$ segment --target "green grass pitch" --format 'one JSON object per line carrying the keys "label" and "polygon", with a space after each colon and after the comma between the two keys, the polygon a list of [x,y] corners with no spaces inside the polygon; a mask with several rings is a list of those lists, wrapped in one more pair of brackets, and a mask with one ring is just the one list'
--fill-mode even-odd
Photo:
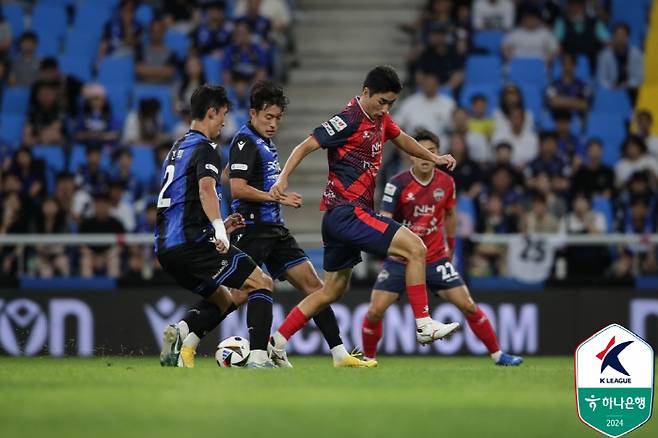
{"label": "green grass pitch", "polygon": [[[197,359],[197,368],[190,370],[161,368],[155,358],[127,358],[109,357],[89,359],[0,358],[0,437],[7,437],[190,437],[368,437],[600,437],[577,419],[574,395],[572,358],[528,358],[520,368],[495,368],[488,358],[402,357],[382,357],[378,369],[332,369],[330,357],[292,358],[295,369],[263,370],[219,369],[212,358]],[[634,437],[658,437],[658,423],[653,419],[630,435]]]}

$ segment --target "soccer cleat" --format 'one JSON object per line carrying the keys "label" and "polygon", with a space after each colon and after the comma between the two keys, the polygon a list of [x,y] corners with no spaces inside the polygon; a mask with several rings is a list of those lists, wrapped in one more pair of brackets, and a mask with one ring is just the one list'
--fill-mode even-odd
{"label": "soccer cleat", "polygon": [[416,334],[417,342],[423,345],[428,344],[434,341],[443,339],[451,335],[460,328],[460,324],[455,322],[445,324],[432,320],[431,319],[428,323],[421,327],[418,327]]}
{"label": "soccer cleat", "polygon": [[164,330],[163,335],[163,346],[160,355],[160,364],[164,367],[177,367],[182,341],[178,327],[172,324],[167,326]]}
{"label": "soccer cleat", "polygon": [[194,368],[195,364],[195,359],[196,351],[193,347],[183,346],[180,351],[180,354],[178,362],[178,367],[185,368]]}
{"label": "soccer cleat", "polygon": [[499,359],[495,364],[499,366],[518,366],[522,364],[523,362],[523,358],[519,356],[512,355],[504,353],[502,353]]}
{"label": "soccer cleat", "polygon": [[339,362],[334,361],[334,368],[373,368],[377,367],[377,361],[373,359],[367,360],[362,360],[360,357],[363,355],[359,352],[353,351],[350,355],[346,356]]}
{"label": "soccer cleat", "polygon": [[279,368],[292,368],[293,366],[289,361],[285,349],[275,348],[274,341],[271,336],[267,346],[268,357],[269,356],[274,364]]}
{"label": "soccer cleat", "polygon": [[245,368],[253,369],[274,368],[278,368],[272,360],[268,360],[264,362],[248,362],[245,366]]}

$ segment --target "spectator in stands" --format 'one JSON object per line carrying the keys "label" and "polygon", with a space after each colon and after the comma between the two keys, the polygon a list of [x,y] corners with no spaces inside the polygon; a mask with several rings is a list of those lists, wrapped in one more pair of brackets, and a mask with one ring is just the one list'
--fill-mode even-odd
{"label": "spectator in stands", "polygon": [[469,157],[478,162],[483,163],[491,160],[492,153],[488,141],[481,133],[469,130],[469,116],[467,111],[463,108],[455,108],[452,113],[452,118],[450,127],[447,132],[449,134],[459,134],[464,140],[468,149],[468,153]]}
{"label": "spectator in stands", "polygon": [[79,101],[80,95],[83,87],[83,83],[74,77],[65,74],[60,70],[57,58],[49,57],[43,59],[40,64],[37,82],[32,88],[30,97],[30,101],[34,102],[36,98],[36,87],[42,82],[54,83],[58,91],[57,99],[60,103],[64,112],[71,117],[76,117],[78,113]]}
{"label": "spectator in stands", "polygon": [[[16,152],[9,168],[9,172],[14,174],[20,179],[21,187],[20,194],[27,199],[35,202],[46,193],[46,181],[45,164],[43,160],[34,158],[30,149],[26,147],[21,147]],[[29,205],[26,205],[26,211],[29,211]]]}
{"label": "spectator in stands", "polygon": [[59,93],[58,84],[54,82],[40,82],[35,87],[35,100],[28,110],[27,119],[23,131],[23,143],[30,146],[38,144],[63,145],[65,138],[65,116],[63,108],[63,102],[58,99]]}
{"label": "spectator in stands", "polygon": [[635,119],[635,125],[634,134],[643,140],[647,146],[648,152],[658,161],[658,135],[653,134],[653,116],[651,112],[647,110],[640,110],[636,112]]}
{"label": "spectator in stands", "polygon": [[[91,278],[96,274],[105,273],[107,276],[115,278],[119,276],[120,268],[120,262],[119,258],[120,248],[116,245],[109,246],[105,245],[95,245],[81,247],[80,270],[81,275],[86,278]],[[79,232],[85,234],[123,233],[125,231],[123,226],[120,221],[111,216],[111,204],[109,195],[104,192],[97,194],[94,198],[94,215],[87,219],[83,220],[80,226]]]}
{"label": "spectator in stands", "polygon": [[520,25],[506,35],[502,43],[502,49],[504,56],[508,59],[515,57],[535,58],[544,59],[547,63],[551,62],[559,50],[559,45],[554,35],[548,30],[537,9],[529,7],[523,13],[521,17]]}
{"label": "spectator in stands", "polygon": [[493,162],[487,172],[487,181],[490,180],[491,176],[496,169],[502,166],[506,168],[512,177],[512,184],[516,187],[522,187],[524,183],[524,175],[512,164],[512,154],[513,150],[511,145],[506,142],[501,142],[496,144],[494,154]]}
{"label": "spectator in stands", "polygon": [[455,170],[451,173],[455,182],[455,186],[459,196],[466,196],[474,200],[483,189],[482,180],[482,172],[478,163],[472,160],[469,155],[469,151],[466,145],[466,140],[462,133],[454,133],[450,135],[448,151],[459,163]]}
{"label": "spectator in stands", "polygon": [[438,76],[432,72],[419,71],[417,75],[418,92],[405,98],[401,103],[399,109],[396,113],[395,119],[402,129],[408,132],[415,132],[421,129],[426,129],[438,136],[443,136],[450,125],[453,110],[455,107],[455,101],[450,97],[439,93],[440,80]]}
{"label": "spectator in stands", "polygon": [[[27,226],[29,217],[24,204],[24,200],[17,192],[9,192],[4,198],[0,198],[0,235],[7,234],[16,234],[25,233],[29,230]],[[12,246],[4,245],[0,247],[0,276],[15,276],[18,269],[18,261],[23,252],[22,246]]]}
{"label": "spectator in stands", "polygon": [[582,161],[585,157],[585,146],[579,136],[573,134],[572,125],[572,119],[571,114],[567,111],[557,111],[554,116],[555,124],[555,132],[558,144],[558,149],[569,161],[573,169],[577,169],[581,165]]}
{"label": "spectator in stands", "polygon": [[[34,270],[37,276],[44,278],[51,278],[55,276],[69,277],[71,269],[70,262],[65,245],[38,245],[35,247],[36,253],[34,260]],[[41,205],[40,211],[37,217],[32,220],[30,232],[41,234],[54,234],[69,233],[72,231],[69,227],[67,221],[66,214],[59,205],[56,199],[52,197],[47,197]]]}
{"label": "spectator in stands", "polygon": [[37,35],[34,32],[28,31],[22,34],[18,42],[18,54],[12,58],[9,77],[9,84],[13,86],[30,87],[37,79],[40,62],[40,60],[36,52],[38,41]]}
{"label": "spectator in stands", "polygon": [[492,137],[495,127],[494,119],[487,115],[488,111],[488,102],[486,96],[482,94],[476,94],[471,97],[471,105],[469,113],[468,128],[469,131],[478,133],[484,136],[487,140]]}
{"label": "spectator in stands", "polygon": [[114,163],[114,167],[111,181],[120,183],[123,191],[123,201],[130,203],[134,203],[141,199],[143,191],[143,186],[141,182],[137,177],[133,171],[133,156],[131,150],[128,148],[121,148],[115,152],[113,159]]}
{"label": "spectator in stands", "polygon": [[632,103],[634,103],[637,95],[637,90],[643,79],[643,54],[638,48],[630,46],[629,42],[630,30],[627,24],[623,23],[619,23],[614,26],[611,45],[601,51],[598,57],[596,78],[599,85],[609,89],[618,89],[627,90]]}
{"label": "spectator in stands", "polygon": [[122,0],[118,7],[117,11],[109,21],[104,25],[103,36],[99,48],[98,61],[108,55],[126,55],[133,56],[141,40],[142,32],[142,27],[136,19],[135,14],[136,2],[133,0]]}
{"label": "spectator in stands", "polygon": [[532,112],[526,109],[521,91],[514,83],[508,83],[500,90],[499,108],[496,108],[493,113],[494,125],[494,133],[497,131],[509,131],[511,128],[511,122],[510,117],[511,111],[514,107],[518,107],[522,109],[524,113],[524,121],[523,130],[533,130],[535,125],[534,117]]}
{"label": "spectator in stands", "polygon": [[589,196],[604,196],[608,198],[612,197],[614,190],[614,174],[613,170],[602,162],[603,152],[603,147],[599,139],[593,139],[588,142],[587,149],[587,158],[583,166],[581,166],[573,176],[571,184],[572,193],[583,193]]}
{"label": "spectator in stands", "polygon": [[12,32],[11,25],[4,15],[1,4],[0,7],[0,87],[4,86],[8,68],[10,50],[12,47]]}
{"label": "spectator in stands", "polygon": [[270,33],[272,25],[269,19],[260,13],[261,4],[261,0],[247,0],[244,15],[237,18],[236,23],[244,22],[249,25],[255,42],[262,44],[268,44]]}
{"label": "spectator in stands", "polygon": [[538,152],[538,138],[533,128],[528,127],[525,119],[526,113],[521,107],[516,106],[510,109],[509,115],[510,125],[508,129],[505,125],[497,124],[493,139],[493,143],[508,142],[512,147],[512,161],[515,166],[521,167],[535,158]]}
{"label": "spectator in stands", "polygon": [[201,20],[200,11],[198,7],[199,2],[191,2],[188,0],[164,0],[161,10],[164,14],[164,18],[167,28],[174,28],[180,32],[187,33]]}
{"label": "spectator in stands", "polygon": [[509,30],[514,26],[515,12],[515,6],[513,0],[476,0],[473,5],[473,12],[472,16],[474,29],[480,31],[490,30],[503,31]]}
{"label": "spectator in stands", "polygon": [[[656,245],[646,242],[642,242],[637,244],[622,246],[618,249],[619,256],[617,261],[613,264],[613,272],[614,276],[621,278],[639,274],[654,273],[658,270],[658,264],[656,260]],[[631,199],[630,205],[618,227],[618,231],[625,234],[635,234],[646,236],[656,233],[656,204],[655,199],[650,203],[641,198]]]}
{"label": "spectator in stands", "polygon": [[568,192],[571,173],[571,169],[567,160],[560,152],[555,134],[551,132],[542,133],[541,137],[538,157],[530,162],[525,169],[526,181],[527,188],[537,188],[537,182],[536,178],[543,173],[547,175],[550,180],[551,191],[560,194],[565,194]]}
{"label": "spectator in stands", "polygon": [[635,172],[644,171],[648,172],[652,181],[658,181],[658,163],[656,159],[648,154],[646,145],[642,139],[636,136],[630,135],[624,142],[622,148],[622,158],[615,166],[615,183],[617,187],[622,187]]}
{"label": "spectator in stands", "polygon": [[556,79],[546,90],[545,94],[548,107],[555,113],[559,111],[567,111],[577,113],[584,116],[589,109],[592,93],[590,87],[581,80],[575,77],[575,60],[572,54],[567,52],[562,54],[560,58],[561,64],[561,71],[559,79]]}
{"label": "spectator in stands", "polygon": [[205,9],[205,16],[203,22],[192,32],[191,37],[193,47],[194,47],[200,56],[213,55],[217,56],[222,54],[224,50],[231,42],[231,37],[233,30],[233,23],[227,20],[225,16],[225,3],[222,1],[214,1],[206,4]]}
{"label": "spectator in stands", "polygon": [[252,42],[252,37],[250,27],[244,22],[236,23],[231,45],[228,46],[225,52],[223,63],[224,80],[225,84],[232,85],[231,81],[232,77],[230,72],[235,71],[254,76],[255,80],[265,79],[267,75],[267,60],[265,52],[259,45]]}
{"label": "spectator in stands", "polygon": [[176,56],[174,52],[164,44],[164,37],[166,29],[164,19],[156,18],[151,23],[149,27],[149,35],[148,42],[137,46],[136,55],[136,65],[135,70],[137,79],[141,82],[155,84],[168,84],[172,79],[176,72]]}
{"label": "spectator in stands", "polygon": [[429,44],[420,55],[417,64],[417,70],[426,73],[431,73],[439,77],[440,82],[444,84],[452,90],[458,89],[462,84],[464,80],[464,71],[465,59],[464,55],[459,53],[454,47],[450,45],[449,34],[449,27],[443,24],[434,24],[431,28],[429,36]]}
{"label": "spectator in stands", "polygon": [[78,219],[74,214],[75,180],[73,174],[66,172],[62,172],[57,175],[55,183],[55,188],[53,194],[54,198],[62,212],[65,215],[67,228],[73,231],[73,230],[77,229],[77,223]]}
{"label": "spectator in stands", "polygon": [[200,57],[194,54],[190,54],[185,61],[184,67],[181,80],[178,86],[176,95],[177,99],[176,107],[177,111],[181,111],[184,108],[189,108],[192,94],[195,89],[207,82],[206,76],[202,60]]}
{"label": "spectator in stands", "polygon": [[253,82],[253,75],[244,74],[239,71],[231,71],[231,87],[228,88],[227,93],[231,103],[231,111],[237,118],[246,120],[248,116],[250,101],[250,93],[251,85]]}
{"label": "spectator in stands", "polygon": [[84,144],[89,147],[101,147],[105,145],[112,145],[118,140],[119,134],[116,123],[114,121],[110,105],[106,98],[106,92],[104,87],[100,84],[91,83],[84,86],[83,93],[84,100],[81,113],[78,117],[74,132],[74,141]]}
{"label": "spectator in stands", "polygon": [[490,173],[486,186],[486,190],[481,193],[479,198],[480,206],[486,205],[486,200],[494,194],[502,200],[504,209],[506,214],[514,215],[518,218],[522,212],[522,205],[524,194],[522,188],[515,185],[514,177],[507,166],[496,166]]}
{"label": "spectator in stands", "polygon": [[[591,199],[585,193],[579,192],[573,197],[572,204],[572,211],[566,216],[565,225],[567,234],[588,235],[598,235],[606,232],[607,228],[606,219],[603,214],[592,210]],[[591,245],[593,246],[568,246],[566,249],[566,255],[568,270],[568,276],[573,277],[594,276],[606,271],[610,263],[609,249],[601,246]]]}
{"label": "spectator in stands", "polygon": [[[503,200],[499,195],[493,193],[486,197],[483,210],[478,216],[476,231],[481,234],[492,234],[515,233],[519,232],[518,218],[515,214],[511,214],[506,211]],[[503,275],[506,270],[505,257],[506,249],[504,245],[488,243],[480,243],[475,246],[473,255],[470,261],[469,274],[474,276],[483,277]]]}
{"label": "spectator in stands", "polygon": [[522,231],[527,234],[544,233],[557,233],[563,230],[563,226],[560,220],[548,209],[547,198],[542,192],[535,192],[532,196],[531,207],[530,211],[525,214],[522,218]]}
{"label": "spectator in stands", "polygon": [[102,167],[101,163],[102,157],[102,149],[99,147],[88,147],[86,150],[86,159],[85,164],[82,164],[77,171],[75,179],[77,188],[81,189],[88,193],[94,193],[108,191],[110,179],[108,174]]}
{"label": "spectator in stands", "polygon": [[126,144],[135,145],[156,144],[163,138],[164,128],[164,123],[161,114],[160,101],[155,98],[146,98],[139,101],[138,110],[132,110],[128,115],[124,124],[121,143]]}
{"label": "spectator in stands", "polygon": [[577,55],[585,55],[592,66],[596,64],[596,56],[603,45],[609,40],[610,36],[609,32],[605,24],[596,17],[587,16],[586,11],[586,0],[568,0],[566,7],[566,14],[558,17],[554,25],[554,33],[561,46],[563,53],[568,53],[575,57]]}
{"label": "spectator in stands", "polygon": [[123,228],[126,232],[133,232],[136,227],[135,207],[133,202],[127,202],[124,196],[125,187],[121,181],[116,180],[109,183],[109,195],[111,207],[110,212],[111,217],[115,218],[122,224]]}

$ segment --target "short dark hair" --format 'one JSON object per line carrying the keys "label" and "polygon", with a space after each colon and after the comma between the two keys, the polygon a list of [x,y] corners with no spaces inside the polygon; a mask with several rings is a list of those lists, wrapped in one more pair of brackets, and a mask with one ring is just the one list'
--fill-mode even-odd
{"label": "short dark hair", "polygon": [[504,141],[500,141],[502,142],[497,143],[495,147],[496,152],[497,151],[503,149],[507,149],[511,151],[512,149],[512,147],[510,143]]}
{"label": "short dark hair", "polygon": [[564,120],[571,122],[572,118],[571,112],[568,110],[556,110],[553,114],[554,121],[566,121]]}
{"label": "short dark hair", "polygon": [[205,84],[195,89],[191,97],[190,104],[192,118],[196,120],[203,120],[209,108],[219,109],[223,107],[230,108],[230,102],[224,87]]}
{"label": "short dark hair", "polygon": [[418,142],[425,141],[429,141],[435,144],[436,148],[438,149],[440,145],[439,140],[439,139],[436,135],[429,131],[424,129],[419,129],[415,134],[414,139]]}
{"label": "short dark hair", "polygon": [[557,139],[557,134],[553,131],[545,131],[540,134],[540,142],[542,145],[545,141],[550,140],[557,143],[558,137]]}
{"label": "short dark hair", "polygon": [[37,34],[31,31],[26,31],[20,35],[19,42],[21,42],[27,40],[31,40],[36,43],[37,41],[38,43],[38,38]]}
{"label": "short dark hair", "polygon": [[250,109],[253,109],[257,111],[261,111],[267,108],[267,107],[275,105],[280,107],[284,112],[288,103],[288,98],[285,96],[283,88],[275,84],[272,81],[262,80],[255,83],[252,89],[250,97]]}
{"label": "short dark hair", "polygon": [[480,93],[477,93],[472,95],[470,100],[471,104],[473,104],[478,101],[483,101],[486,103],[488,103],[488,99],[487,98],[484,94]]}
{"label": "short dark hair", "polygon": [[43,59],[42,59],[40,63],[39,69],[41,70],[52,69],[57,69],[59,68],[59,64],[56,58],[52,57],[47,57]]}
{"label": "short dark hair", "polygon": [[625,22],[618,22],[614,24],[613,29],[613,33],[615,33],[618,29],[622,29],[625,31],[626,35],[630,35],[630,29],[629,25]]}
{"label": "short dark hair", "polygon": [[363,88],[367,87],[371,95],[381,93],[392,92],[396,94],[400,93],[402,86],[401,82],[396,72],[393,67],[385,65],[380,65],[368,72],[363,84]]}

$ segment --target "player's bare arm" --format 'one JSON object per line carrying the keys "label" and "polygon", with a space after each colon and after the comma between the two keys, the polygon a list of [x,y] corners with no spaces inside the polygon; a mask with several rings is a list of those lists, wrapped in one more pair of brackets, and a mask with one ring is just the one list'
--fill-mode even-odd
{"label": "player's bare arm", "polygon": [[224,224],[226,229],[227,234],[231,234],[238,229],[245,227],[245,223],[244,219],[240,213],[234,213],[229,216],[224,220]]}
{"label": "player's bare arm", "polygon": [[448,208],[445,210],[444,225],[446,233],[446,237],[447,243],[449,250],[450,258],[452,258],[454,254],[455,240],[457,225],[457,217],[456,210],[453,206],[453,208]]}
{"label": "player's bare arm", "polygon": [[436,163],[438,165],[445,165],[449,170],[453,170],[456,166],[456,160],[450,154],[442,155],[438,155],[431,152],[422,146],[413,138],[404,132],[401,131],[399,136],[392,140],[397,147],[409,154],[415,157]]}
{"label": "player's bare arm", "polygon": [[286,196],[285,191],[288,186],[288,177],[292,173],[308,154],[320,149],[320,145],[313,136],[310,136],[294,148],[290,156],[286,162],[275,184],[271,187],[270,192],[275,199],[280,200]]}
{"label": "player's bare arm", "polygon": [[247,180],[243,178],[231,178],[230,180],[231,194],[232,198],[252,202],[277,202],[284,205],[296,208],[302,207],[303,199],[301,195],[295,192],[287,192],[280,198],[275,198],[271,192],[265,192],[249,185]]}
{"label": "player's bare arm", "polygon": [[215,230],[215,244],[219,253],[227,253],[229,246],[228,235],[223,221],[221,217],[219,203],[215,186],[216,182],[213,177],[204,177],[199,180],[199,197],[203,210],[207,217],[211,222]]}

